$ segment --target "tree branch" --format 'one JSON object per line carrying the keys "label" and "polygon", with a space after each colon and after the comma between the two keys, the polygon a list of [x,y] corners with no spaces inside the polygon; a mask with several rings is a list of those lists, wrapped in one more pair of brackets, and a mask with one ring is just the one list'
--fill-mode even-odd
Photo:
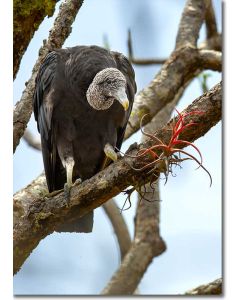
{"label": "tree branch", "polygon": [[[144,172],[137,172],[130,166],[134,163],[137,168],[139,162],[126,156],[104,170],[98,173],[90,179],[85,181],[81,184],[76,184],[71,188],[70,195],[70,202],[67,206],[63,192],[57,194],[51,198],[43,197],[46,192],[46,184],[42,175],[37,180],[21,191],[15,194],[14,201],[15,215],[14,226],[14,272],[18,271],[23,263],[32,251],[44,237],[53,232],[62,222],[74,220],[86,214],[92,210],[98,207],[111,198],[118,194],[129,186],[143,185],[152,178]],[[195,122],[202,124],[194,129],[190,128],[183,133],[182,139],[189,141],[193,141],[203,135],[221,119],[221,103],[222,91],[221,82],[209,91],[194,101],[186,110],[186,112],[193,111],[197,109],[204,112],[204,114],[196,115],[191,119]],[[171,132],[171,121],[164,128],[157,132],[157,137],[166,142],[170,140]],[[139,146],[149,147],[152,143],[151,141]],[[128,153],[134,155],[137,150],[134,150]]]}
{"label": "tree branch", "polygon": [[37,150],[41,151],[41,143],[40,139],[35,136],[27,129],[26,129],[23,136],[24,139],[27,144],[34,149]]}
{"label": "tree branch", "polygon": [[[121,295],[132,294],[138,285],[148,267],[156,255],[157,256],[164,252],[166,248],[165,242],[161,239],[159,231],[159,213],[160,209],[159,180],[154,183],[154,191],[151,185],[147,184],[139,189],[141,194],[138,194],[138,202],[135,226],[135,236],[132,247],[130,249],[127,255],[131,258],[136,256],[141,257],[148,255],[148,260],[137,260],[125,259],[102,292],[103,295]],[[170,103],[153,118],[152,121],[145,126],[144,131],[149,133],[153,133],[164,125],[170,118],[171,114],[179,99],[178,97],[172,102]],[[146,243],[151,251],[146,252],[142,252]],[[146,142],[147,139],[145,135],[142,135],[142,143]],[[150,241],[149,232],[151,232],[151,239]]]}
{"label": "tree branch", "polygon": [[[203,22],[205,14],[205,5],[203,0],[188,0],[182,15],[176,40],[176,46],[173,52],[163,65],[161,69],[156,75],[149,85],[136,95],[132,111],[125,134],[125,140],[139,129],[141,120],[144,115],[148,114],[148,118],[144,118],[143,125],[147,124],[167,103],[171,102],[182,87],[186,85],[194,78],[196,74],[207,68],[211,69],[211,65],[203,64],[201,55],[196,47],[200,28]],[[130,57],[132,54],[132,48],[130,42]]]}
{"label": "tree branch", "polygon": [[[144,115],[148,114],[146,118],[143,121],[143,125],[147,124],[167,103],[171,102],[182,89],[185,86],[200,72],[205,68],[209,69],[213,68],[212,59],[209,58],[211,53],[208,56],[209,60],[203,60],[204,53],[197,49],[186,47],[174,51],[162,67],[150,84],[136,95],[134,102],[132,111],[125,134],[125,139],[129,138],[134,133],[139,129],[141,120]],[[216,69],[216,65],[220,68],[219,56],[215,56],[215,60],[217,62],[213,69]]]}
{"label": "tree branch", "polygon": [[41,23],[46,16],[51,17],[55,11],[56,0],[49,0],[47,4],[45,0],[41,0],[33,2],[26,0],[19,1],[15,0],[13,3],[13,18],[14,16],[13,25],[13,75],[14,80],[18,71],[21,60],[34,34],[38,29]]}
{"label": "tree branch", "polygon": [[185,295],[221,295],[222,293],[222,278],[220,278],[212,282],[205,285],[202,285],[198,287],[186,292]]}
{"label": "tree branch", "polygon": [[206,6],[205,16],[205,20],[207,32],[207,37],[208,39],[217,35],[218,34],[217,27],[216,19],[215,14],[213,7],[212,0],[205,0]]}
{"label": "tree branch", "polygon": [[113,198],[103,204],[103,207],[105,212],[110,220],[117,238],[120,250],[121,255],[121,259],[122,261],[124,257],[129,249],[131,245],[131,240],[129,232],[126,224],[123,217],[118,208]]}
{"label": "tree branch", "polygon": [[222,51],[222,34],[218,34],[214,36],[209,39],[208,39],[200,44],[199,47],[199,49],[214,50],[218,51]]}
{"label": "tree branch", "polygon": [[138,206],[135,224],[136,232],[134,241],[116,273],[113,276],[108,284],[104,289],[101,294],[106,295],[132,295],[150,264],[155,256],[159,255],[165,251],[166,247],[164,242],[159,235],[159,201],[152,202],[142,201]]}
{"label": "tree branch", "polygon": [[57,48],[61,48],[65,40],[71,32],[71,26],[74,21],[77,14],[84,0],[66,0],[61,5],[59,9],[59,13],[55,20],[53,27],[49,34],[48,40],[44,41],[44,45],[40,48],[39,53],[39,57],[33,68],[32,75],[28,82],[20,100],[15,106],[13,117],[13,152],[14,152],[19,143],[20,139],[24,133],[26,127],[31,115],[32,111],[32,101],[34,90],[35,84],[35,80],[40,65],[42,61],[49,51]]}
{"label": "tree branch", "polygon": [[177,49],[181,47],[187,47],[185,46],[194,47],[194,49],[197,45],[197,41],[199,36],[199,32],[203,22],[205,14],[205,4],[204,0],[187,0],[181,19],[177,35],[175,49]]}
{"label": "tree branch", "polygon": [[134,57],[133,50],[132,41],[131,32],[132,31],[128,30],[128,38],[127,42],[128,50],[128,58],[131,63],[137,65],[148,65],[159,64],[163,64],[166,60],[167,59],[150,58],[152,59],[146,58],[148,59],[139,59]]}
{"label": "tree branch", "polygon": [[200,50],[199,53],[199,63],[203,69],[210,69],[212,70],[221,72],[222,70],[222,53],[218,51],[212,50]]}
{"label": "tree branch", "polygon": [[[103,204],[103,208],[110,221],[112,225],[117,238],[120,250],[121,256],[121,260],[124,257],[131,245],[131,240],[129,232],[126,223],[115,202],[113,198],[107,202]],[[26,141],[28,145],[36,150],[41,150],[41,144],[40,139],[37,139],[30,131],[26,129],[23,137],[25,141]]]}

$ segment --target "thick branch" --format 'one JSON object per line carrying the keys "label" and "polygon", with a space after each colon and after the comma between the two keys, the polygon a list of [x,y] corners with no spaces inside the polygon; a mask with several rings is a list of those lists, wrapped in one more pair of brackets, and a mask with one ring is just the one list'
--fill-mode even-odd
{"label": "thick branch", "polygon": [[53,15],[55,7],[57,1],[53,0],[47,0],[47,6],[45,0],[32,1],[26,0],[17,1],[19,0],[14,0],[13,3],[13,65],[13,75],[14,80],[18,71],[21,60],[34,34],[38,29],[41,23],[46,16],[50,17]]}
{"label": "thick branch", "polygon": [[[200,72],[205,68],[210,69],[213,67],[212,60],[203,60],[204,53],[194,48],[186,47],[174,51],[170,57],[162,67],[160,71],[148,86],[138,93],[135,98],[133,108],[125,135],[125,140],[139,129],[141,120],[144,115],[148,114],[146,118],[143,121],[143,126],[147,123],[168,103],[172,102],[176,95],[186,85]],[[217,65],[220,66],[221,62],[219,62],[220,55],[217,58]],[[216,69],[216,65],[214,65],[214,69]]]}
{"label": "thick branch", "polygon": [[13,117],[13,152],[14,152],[19,143],[20,139],[24,133],[26,127],[31,115],[32,111],[32,99],[34,91],[35,83],[35,79],[40,65],[43,59],[49,51],[57,48],[61,48],[64,42],[71,32],[71,26],[74,21],[77,14],[84,0],[65,0],[65,2],[60,6],[59,13],[55,20],[52,30],[51,30],[47,41],[44,42],[44,44],[39,51],[39,57],[33,69],[31,78],[29,80],[20,100],[15,106]]}
{"label": "thick branch", "polygon": [[[158,188],[156,185],[156,190],[154,194],[154,199],[156,198],[156,202],[147,202],[146,200],[142,200],[137,207],[137,212],[135,222],[135,237],[131,247],[118,269],[102,292],[102,295],[132,295],[140,282],[148,267],[154,258],[162,253],[166,250],[166,246],[159,234],[159,202]],[[153,200],[150,194],[145,195],[145,199]],[[147,192],[152,190],[147,183],[146,188]]]}
{"label": "thick branch", "polygon": [[208,39],[217,35],[217,26],[215,14],[212,2],[212,0],[205,0],[206,6],[205,16],[205,20],[207,32],[207,37]]}
{"label": "thick branch", "polygon": [[222,53],[218,51],[212,50],[200,50],[199,53],[199,58],[200,64],[203,69],[210,69],[212,70],[221,72],[222,70]]}
{"label": "thick branch", "polygon": [[202,285],[198,287],[186,292],[185,295],[221,295],[222,293],[222,278],[220,278],[212,282],[205,285]]}
{"label": "thick branch", "polygon": [[[141,188],[141,195],[138,193],[138,202],[141,204],[137,206],[137,212],[135,222],[135,237],[133,242],[133,246],[129,249],[128,257],[142,257],[147,255],[149,259],[139,260],[135,260],[125,259],[102,292],[105,295],[121,295],[132,294],[138,285],[150,263],[151,263],[154,257],[163,253],[166,247],[164,242],[161,238],[159,232],[159,212],[160,208],[159,181],[157,180],[154,185],[154,189],[148,184]],[[170,118],[171,114],[179,99],[177,96],[174,101],[170,103],[154,117],[152,121],[143,129],[149,133],[153,133],[167,123]],[[142,135],[142,142],[146,142],[147,139],[145,135]],[[149,251],[145,251],[144,245],[148,244]],[[152,234],[149,236],[149,231]]]}
{"label": "thick branch", "polygon": [[[129,251],[122,262],[121,267],[115,275],[119,280],[119,278],[123,279],[122,283],[120,280],[115,281],[115,276],[111,280],[111,286],[104,289],[101,294],[106,295],[126,295],[133,294],[136,283],[139,283],[148,266],[152,261],[152,257],[157,255],[153,255],[150,242],[152,243],[153,241],[142,243],[133,243]],[[155,245],[158,250],[158,254],[162,253],[165,249],[165,245],[163,241],[162,241]],[[127,292],[125,294],[121,294],[123,289]],[[127,283],[125,282],[124,278],[128,278]],[[132,277],[131,276],[133,272],[136,276]],[[126,284],[123,288],[122,284]],[[131,265],[131,268],[128,266]]]}
{"label": "thick branch", "polygon": [[176,44],[175,49],[182,47],[188,46],[192,47],[196,47],[198,38],[199,36],[199,32],[203,22],[205,14],[205,4],[203,0],[187,0],[181,19],[180,23],[176,40]]}
{"label": "thick branch", "polygon": [[209,39],[208,39],[200,44],[199,47],[199,49],[214,50],[218,51],[222,51],[222,34],[218,34],[214,36]]}
{"label": "thick branch", "polygon": [[[130,163],[138,166],[138,161],[125,156],[124,158],[119,160],[90,179],[85,181],[81,184],[77,184],[72,187],[70,194],[70,204],[66,206],[65,198],[62,192],[51,198],[44,197],[46,190],[46,185],[42,190],[43,179],[41,176],[37,181],[38,187],[34,183],[16,194],[14,198],[14,202],[16,210],[15,216],[14,239],[14,272],[18,271],[25,260],[42,239],[46,236],[54,231],[62,222],[74,220],[86,214],[92,210],[98,207],[111,198],[115,196],[131,185],[141,185],[150,180],[150,176],[145,173],[135,171],[131,168]],[[202,136],[221,119],[221,103],[222,91],[221,82],[212,89],[197,99],[188,107],[186,111],[201,110],[204,114],[194,116],[193,121],[202,124],[193,130],[190,128],[184,132],[181,138],[188,141],[193,141]],[[166,142],[169,141],[171,134],[171,122],[156,134],[160,139]],[[149,147],[152,143],[148,141],[144,147]],[[137,150],[133,150],[128,154],[135,154]]]}
{"label": "thick branch", "polygon": [[[205,4],[203,0],[188,0],[182,15],[176,40],[176,46],[174,51],[148,86],[138,93],[135,99],[132,112],[130,118],[125,135],[125,140],[138,130],[143,115],[148,114],[148,118],[145,118],[143,125],[147,123],[168,103],[172,101],[174,97],[183,86],[194,78],[195,74],[200,72],[204,69],[211,69],[211,64],[201,64],[201,57],[196,48],[199,32],[205,16]],[[201,49],[207,47],[207,49],[221,50],[221,37],[220,35],[213,38],[201,45]],[[128,47],[129,57],[133,58],[133,53],[130,30],[129,32],[128,41]]]}
{"label": "thick branch", "polygon": [[[181,19],[176,41],[176,47],[174,51],[148,86],[138,93],[135,99],[132,111],[125,135],[125,140],[139,129],[141,118],[148,113],[148,117],[144,119],[143,125],[147,124],[165,105],[173,100],[176,94],[196,76],[196,73],[200,73],[204,69],[212,69],[212,60],[204,60],[201,53],[196,49],[196,45],[200,28],[202,24],[205,12],[205,5],[203,0],[188,0]],[[209,44],[205,43],[206,49],[218,49],[221,38],[216,39],[216,36]],[[131,35],[128,39],[129,56],[133,56],[133,53],[131,41]],[[215,42],[219,45],[216,47]],[[200,49],[204,49],[202,45]],[[215,64],[213,68],[217,68]]]}
{"label": "thick branch", "polygon": [[[114,199],[113,199],[103,204],[103,208],[110,221],[112,225],[117,238],[120,250],[121,256],[121,260],[124,257],[131,245],[131,240],[129,232],[126,223],[115,202]],[[26,141],[28,145],[36,150],[41,150],[41,144],[40,139],[36,138],[30,131],[26,129],[23,137],[25,141]]]}

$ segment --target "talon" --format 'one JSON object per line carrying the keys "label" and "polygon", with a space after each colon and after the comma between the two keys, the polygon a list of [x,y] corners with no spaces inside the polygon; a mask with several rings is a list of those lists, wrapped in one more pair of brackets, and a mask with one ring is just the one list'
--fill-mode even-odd
{"label": "talon", "polygon": [[49,198],[53,197],[58,194],[64,191],[62,190],[64,189],[59,189],[61,190],[56,190],[50,193],[45,194],[44,197]]}
{"label": "talon", "polygon": [[72,181],[73,173],[73,168],[75,163],[73,158],[70,156],[66,159],[65,164],[65,165],[67,181],[64,185],[64,192],[66,204],[67,208],[68,207],[70,202],[70,190],[72,185],[73,185]]}
{"label": "talon", "polygon": [[135,143],[131,144],[126,152],[127,153],[131,152],[133,150],[138,149],[138,143],[137,142],[133,142]]}
{"label": "talon", "polygon": [[64,192],[64,196],[66,204],[66,207],[68,207],[70,202],[70,194],[71,184],[70,187],[68,183],[65,183],[64,186],[64,190],[63,188]]}
{"label": "talon", "polygon": [[120,152],[117,152],[117,159],[119,159],[123,157]]}
{"label": "talon", "polygon": [[74,184],[75,185],[81,184],[82,183],[82,179],[80,178],[76,179],[76,180]]}
{"label": "talon", "polygon": [[107,143],[104,148],[104,152],[107,157],[114,161],[117,161],[118,157],[117,158],[117,153],[115,152],[113,147],[108,143]]}

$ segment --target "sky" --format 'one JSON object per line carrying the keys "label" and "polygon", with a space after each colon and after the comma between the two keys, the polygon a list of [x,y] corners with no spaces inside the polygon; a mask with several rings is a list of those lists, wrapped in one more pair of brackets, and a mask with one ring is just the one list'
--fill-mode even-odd
{"label": "sky", "polygon": [[[213,178],[213,184],[210,189],[208,176],[192,162],[185,163],[183,169],[176,171],[176,177],[170,178],[166,186],[161,183],[161,221],[160,226],[161,234],[167,245],[167,251],[155,259],[148,269],[139,286],[141,294],[155,294],[159,295],[178,294],[199,285],[221,277],[222,271],[222,139],[221,124],[218,124],[195,143],[200,149],[203,155],[205,167],[209,170]],[[95,209],[94,230],[92,234],[53,234],[44,239],[32,253],[14,279],[14,293],[18,295],[25,294],[68,294],[99,294],[119,265],[120,255],[112,228],[102,209]],[[72,33],[63,46],[68,47],[82,44],[103,46],[103,38],[106,34],[111,48],[126,54],[127,29],[131,27],[135,57],[168,57],[174,47],[178,25],[185,1],[164,0],[102,0],[85,0],[73,26]],[[14,192],[24,187],[42,171],[43,167],[41,153],[31,149],[22,140],[14,156]],[[55,17],[44,20],[22,60],[18,75],[14,83],[14,102],[19,101],[25,83],[30,77],[33,64],[37,57],[39,48],[46,37]],[[150,82],[153,77],[159,70],[159,66],[134,66],[139,91]],[[177,108],[181,110],[202,93],[197,78],[186,91]],[[132,237],[134,232],[133,221],[136,205],[136,196],[132,208],[123,213]],[[208,82],[210,88],[222,79],[219,73],[207,71],[210,75]],[[217,17],[219,31],[221,31],[221,1],[214,1]],[[123,144],[123,152],[132,142],[140,140],[141,136],[138,132]],[[32,117],[28,127],[37,135],[36,124]],[[121,208],[124,198],[121,194],[116,200]],[[200,41],[205,39],[204,26],[201,31]]]}

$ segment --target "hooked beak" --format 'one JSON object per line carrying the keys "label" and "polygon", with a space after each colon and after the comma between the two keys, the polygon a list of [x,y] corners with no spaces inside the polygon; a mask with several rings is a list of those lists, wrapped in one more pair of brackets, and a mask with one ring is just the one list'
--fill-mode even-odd
{"label": "hooked beak", "polygon": [[120,103],[123,107],[126,112],[129,106],[129,101],[125,91],[125,88],[121,88],[123,89],[119,89],[116,95],[116,98]]}

